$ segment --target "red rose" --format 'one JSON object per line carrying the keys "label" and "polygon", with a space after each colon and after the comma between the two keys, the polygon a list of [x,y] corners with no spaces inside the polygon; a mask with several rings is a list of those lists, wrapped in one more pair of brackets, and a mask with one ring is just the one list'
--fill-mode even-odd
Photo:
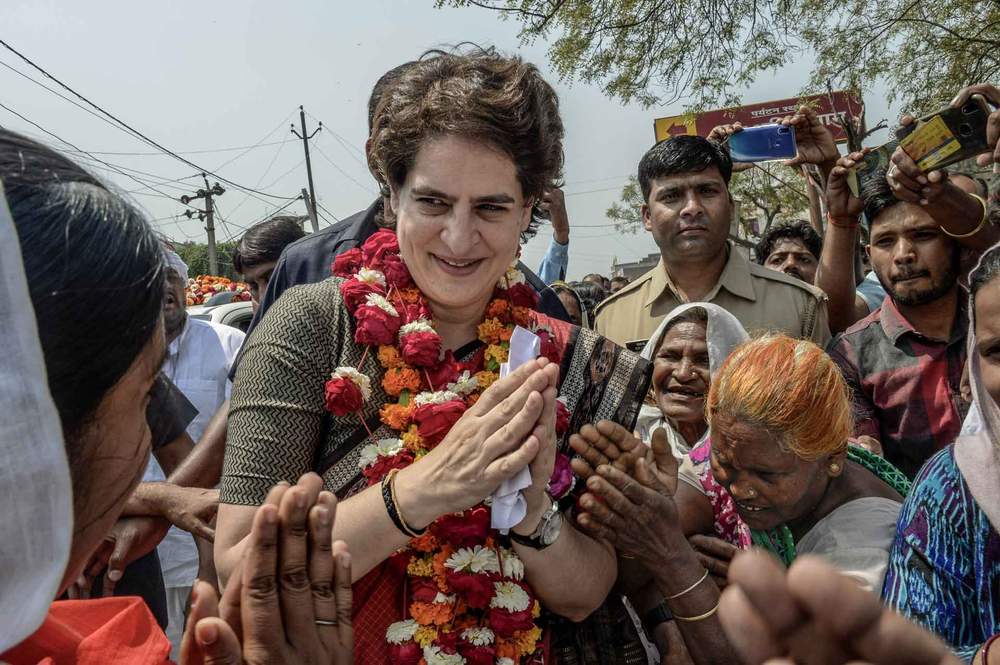
{"label": "red rose", "polygon": [[439,592],[437,584],[431,578],[414,578],[410,580],[411,602],[433,603]]}
{"label": "red rose", "polygon": [[491,520],[489,510],[481,505],[461,513],[445,515],[436,520],[432,528],[435,537],[456,547],[470,547],[484,542],[489,533]]}
{"label": "red rose", "polygon": [[336,416],[343,416],[358,411],[363,406],[363,397],[360,388],[350,379],[342,377],[335,377],[327,381],[325,385],[325,408]]}
{"label": "red rose", "polygon": [[390,645],[389,652],[390,662],[394,665],[418,665],[423,657],[423,651],[419,644],[413,641],[409,641],[399,645]]}
{"label": "red rose", "polygon": [[514,307],[524,307],[530,309],[537,309],[539,302],[539,295],[532,287],[525,283],[519,283],[510,287],[507,291],[507,298]]}
{"label": "red rose", "polygon": [[476,646],[463,640],[459,643],[458,648],[459,652],[466,660],[469,665],[491,665],[495,662],[496,650],[494,646]]}
{"label": "red rose", "polygon": [[565,434],[569,427],[571,415],[565,404],[561,401],[557,399],[555,431],[558,437],[561,437]]}
{"label": "red rose", "polygon": [[452,631],[442,631],[439,632],[438,637],[434,640],[433,645],[439,647],[443,652],[451,654],[457,653],[459,635],[458,632]]}
{"label": "red rose", "polygon": [[410,465],[414,460],[414,456],[412,452],[408,450],[403,450],[392,456],[379,456],[376,462],[363,470],[363,474],[368,480],[370,485],[378,483],[394,468],[403,469]]}
{"label": "red rose", "polygon": [[412,279],[407,267],[399,256],[394,254],[387,254],[382,260],[381,269],[389,286],[394,286],[398,289],[407,288],[412,284]]}
{"label": "red rose", "polygon": [[413,421],[418,427],[418,432],[430,447],[440,442],[465,411],[467,406],[460,400],[451,400],[440,404],[427,404],[418,406],[414,412]]}
{"label": "red rose", "polygon": [[404,361],[410,365],[421,367],[431,367],[438,363],[442,340],[436,332],[410,332],[401,337],[400,344],[400,350]]}
{"label": "red rose", "polygon": [[362,305],[357,310],[355,314],[357,325],[355,333],[355,341],[361,345],[371,345],[376,346],[393,344],[401,324],[400,318],[375,305]]}
{"label": "red rose", "polygon": [[365,304],[367,295],[374,293],[384,296],[384,291],[377,285],[353,279],[342,282],[340,288],[340,292],[343,300],[349,312],[353,315],[355,315],[359,307]]}
{"label": "red rose", "polygon": [[534,626],[534,620],[531,605],[521,612],[512,612],[499,608],[491,608],[488,617],[488,621],[491,629],[499,636],[507,638],[512,636],[516,631],[529,630]]}
{"label": "red rose", "polygon": [[494,590],[493,580],[489,575],[466,572],[458,572],[447,569],[446,574],[446,579],[449,586],[466,602],[469,607],[485,610],[493,596]]}
{"label": "red rose", "polygon": [[540,339],[540,355],[547,358],[551,362],[558,364],[561,363],[562,353],[558,346],[552,333],[543,329],[535,331],[535,333]]}
{"label": "red rose", "polygon": [[456,381],[458,377],[461,365],[455,360],[452,350],[447,350],[444,357],[436,366],[426,368],[426,373],[432,390],[444,390],[448,384]]}
{"label": "red rose", "polygon": [[354,276],[355,273],[363,267],[363,256],[362,251],[358,248],[354,248],[342,253],[336,257],[332,265],[332,271],[334,275],[348,278]]}
{"label": "red rose", "polygon": [[365,265],[376,270],[382,270],[385,257],[389,254],[398,254],[399,250],[398,238],[393,231],[382,229],[369,237],[362,247],[362,251]]}
{"label": "red rose", "polygon": [[559,453],[556,457],[552,474],[550,477],[547,488],[550,495],[557,500],[562,499],[573,487],[575,478],[572,470],[569,458],[565,454]]}

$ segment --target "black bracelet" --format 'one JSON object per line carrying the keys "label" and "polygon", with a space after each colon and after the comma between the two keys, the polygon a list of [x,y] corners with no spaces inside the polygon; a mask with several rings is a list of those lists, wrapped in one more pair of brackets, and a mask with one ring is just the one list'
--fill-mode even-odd
{"label": "black bracelet", "polygon": [[398,530],[409,537],[413,538],[417,538],[426,533],[426,528],[418,530],[411,528],[405,521],[400,513],[396,504],[393,488],[393,479],[399,469],[392,469],[383,479],[381,485],[381,491],[384,504],[388,515]]}
{"label": "black bracelet", "polygon": [[647,612],[644,618],[644,625],[647,631],[651,632],[659,625],[673,620],[673,616],[669,608],[665,602],[662,602]]}

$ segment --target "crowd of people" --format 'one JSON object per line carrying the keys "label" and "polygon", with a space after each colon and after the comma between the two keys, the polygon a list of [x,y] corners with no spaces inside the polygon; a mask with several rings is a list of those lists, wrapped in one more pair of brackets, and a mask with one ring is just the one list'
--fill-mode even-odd
{"label": "crowd of people", "polygon": [[[277,217],[247,231],[233,262],[251,288],[254,318],[247,333],[193,317],[184,309],[187,268],[134,205],[59,151],[0,128],[0,330],[8,344],[0,363],[3,516],[0,520],[0,661],[12,663],[387,663],[431,665],[543,663],[854,663],[1000,663],[1000,448],[1000,187],[972,173],[921,170],[902,149],[855,195],[847,181],[866,151],[843,154],[813,111],[804,107],[779,122],[797,129],[796,165],[810,165],[824,180],[824,224],[790,219],[771,225],[751,254],[731,239],[733,165],[726,143],[740,125],[660,141],[637,160],[644,227],[660,251],[660,263],[634,280],[595,274],[567,284],[571,226],[561,188],[564,132],[557,95],[533,65],[492,50],[428,51],[380,77],[368,102],[367,158],[381,195],[366,209],[308,236],[295,218]],[[520,262],[520,247],[543,227],[552,239],[537,272]],[[992,111],[979,167],[1000,166],[1000,110]],[[1000,108],[1000,89],[981,83],[956,92],[955,107],[978,95]]]}

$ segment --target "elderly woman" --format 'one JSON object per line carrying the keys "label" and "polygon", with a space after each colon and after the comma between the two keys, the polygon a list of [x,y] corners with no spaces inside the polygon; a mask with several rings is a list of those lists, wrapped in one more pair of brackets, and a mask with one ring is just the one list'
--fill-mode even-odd
{"label": "elderly woman", "polygon": [[[5,508],[0,520],[0,662],[166,663],[171,645],[140,598],[126,597],[51,602],[76,581],[112,526],[141,478],[162,421],[170,420],[171,385],[159,375],[165,352],[162,306],[164,268],[159,240],[140,212],[64,156],[19,135],[0,129],[0,332],[6,343],[0,378],[0,393],[7,408],[0,419],[0,492]],[[247,562],[229,591],[229,601],[243,604],[244,627],[238,616],[223,624],[211,586],[198,585],[181,663],[241,662],[240,632],[248,652],[269,662],[351,662],[350,631],[319,627],[314,619],[337,620],[338,609],[329,594],[296,598],[293,606],[268,581],[302,568],[302,561],[277,562],[277,544],[311,564],[306,579],[328,588],[350,576],[344,545],[330,543],[335,497],[320,493],[318,478],[305,478],[300,488],[277,487],[257,514]],[[249,595],[242,579],[255,579],[273,592]],[[337,594],[346,607],[349,619],[350,592]],[[308,547],[326,556],[306,556]]]}
{"label": "elderly woman", "polygon": [[[899,474],[869,456],[847,451],[852,422],[846,385],[833,362],[814,344],[781,336],[767,336],[744,344],[730,355],[713,381],[705,409],[711,432],[711,467],[714,477],[734,499],[739,516],[753,531],[756,541],[789,562],[802,553],[820,554],[868,588],[880,588],[904,486],[894,489]],[[578,523],[593,534],[611,540],[624,554],[635,558],[652,572],[695,662],[736,662],[722,635],[715,616],[720,592],[715,584],[706,583],[709,573],[687,541],[674,497],[677,489],[676,462],[662,433],[655,433],[651,453],[637,458],[629,474],[605,463],[588,479]]]}
{"label": "elderly woman", "polygon": [[977,268],[970,273],[970,330],[967,342],[974,403],[973,414],[957,441],[931,458],[920,472],[902,510],[883,591],[885,602],[944,638],[966,662],[992,662],[1000,656],[1000,646],[994,646],[1000,631],[1000,438],[1000,246],[996,246],[983,255]]}
{"label": "elderly woman", "polygon": [[[567,430],[607,417],[631,428],[648,382],[648,363],[593,334],[533,312],[535,296],[512,267],[545,189],[554,186],[562,168],[562,127],[555,93],[530,64],[488,53],[458,55],[437,53],[408,68],[377,108],[371,142],[373,168],[386,182],[397,225],[336,260],[333,279],[285,292],[249,339],[234,387],[216,541],[217,566],[224,578],[238,562],[253,512],[272,484],[313,469],[341,497],[334,537],[347,541],[354,556],[357,654],[365,662],[448,663],[456,660],[534,662],[545,658],[546,627],[555,615],[579,622],[602,604],[617,575],[613,547],[582,532],[562,516],[573,482],[564,449]],[[527,362],[501,379],[507,361]],[[515,326],[535,332],[540,346],[532,350],[531,337]]]}

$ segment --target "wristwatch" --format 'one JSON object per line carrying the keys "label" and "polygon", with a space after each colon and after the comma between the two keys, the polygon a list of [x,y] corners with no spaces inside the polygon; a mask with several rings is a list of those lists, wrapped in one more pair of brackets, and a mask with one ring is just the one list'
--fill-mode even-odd
{"label": "wristwatch", "polygon": [[509,534],[510,539],[519,544],[538,550],[544,549],[556,542],[561,532],[562,522],[562,515],[560,511],[558,502],[553,501],[552,505],[546,510],[534,532],[527,536],[523,536],[511,530]]}

